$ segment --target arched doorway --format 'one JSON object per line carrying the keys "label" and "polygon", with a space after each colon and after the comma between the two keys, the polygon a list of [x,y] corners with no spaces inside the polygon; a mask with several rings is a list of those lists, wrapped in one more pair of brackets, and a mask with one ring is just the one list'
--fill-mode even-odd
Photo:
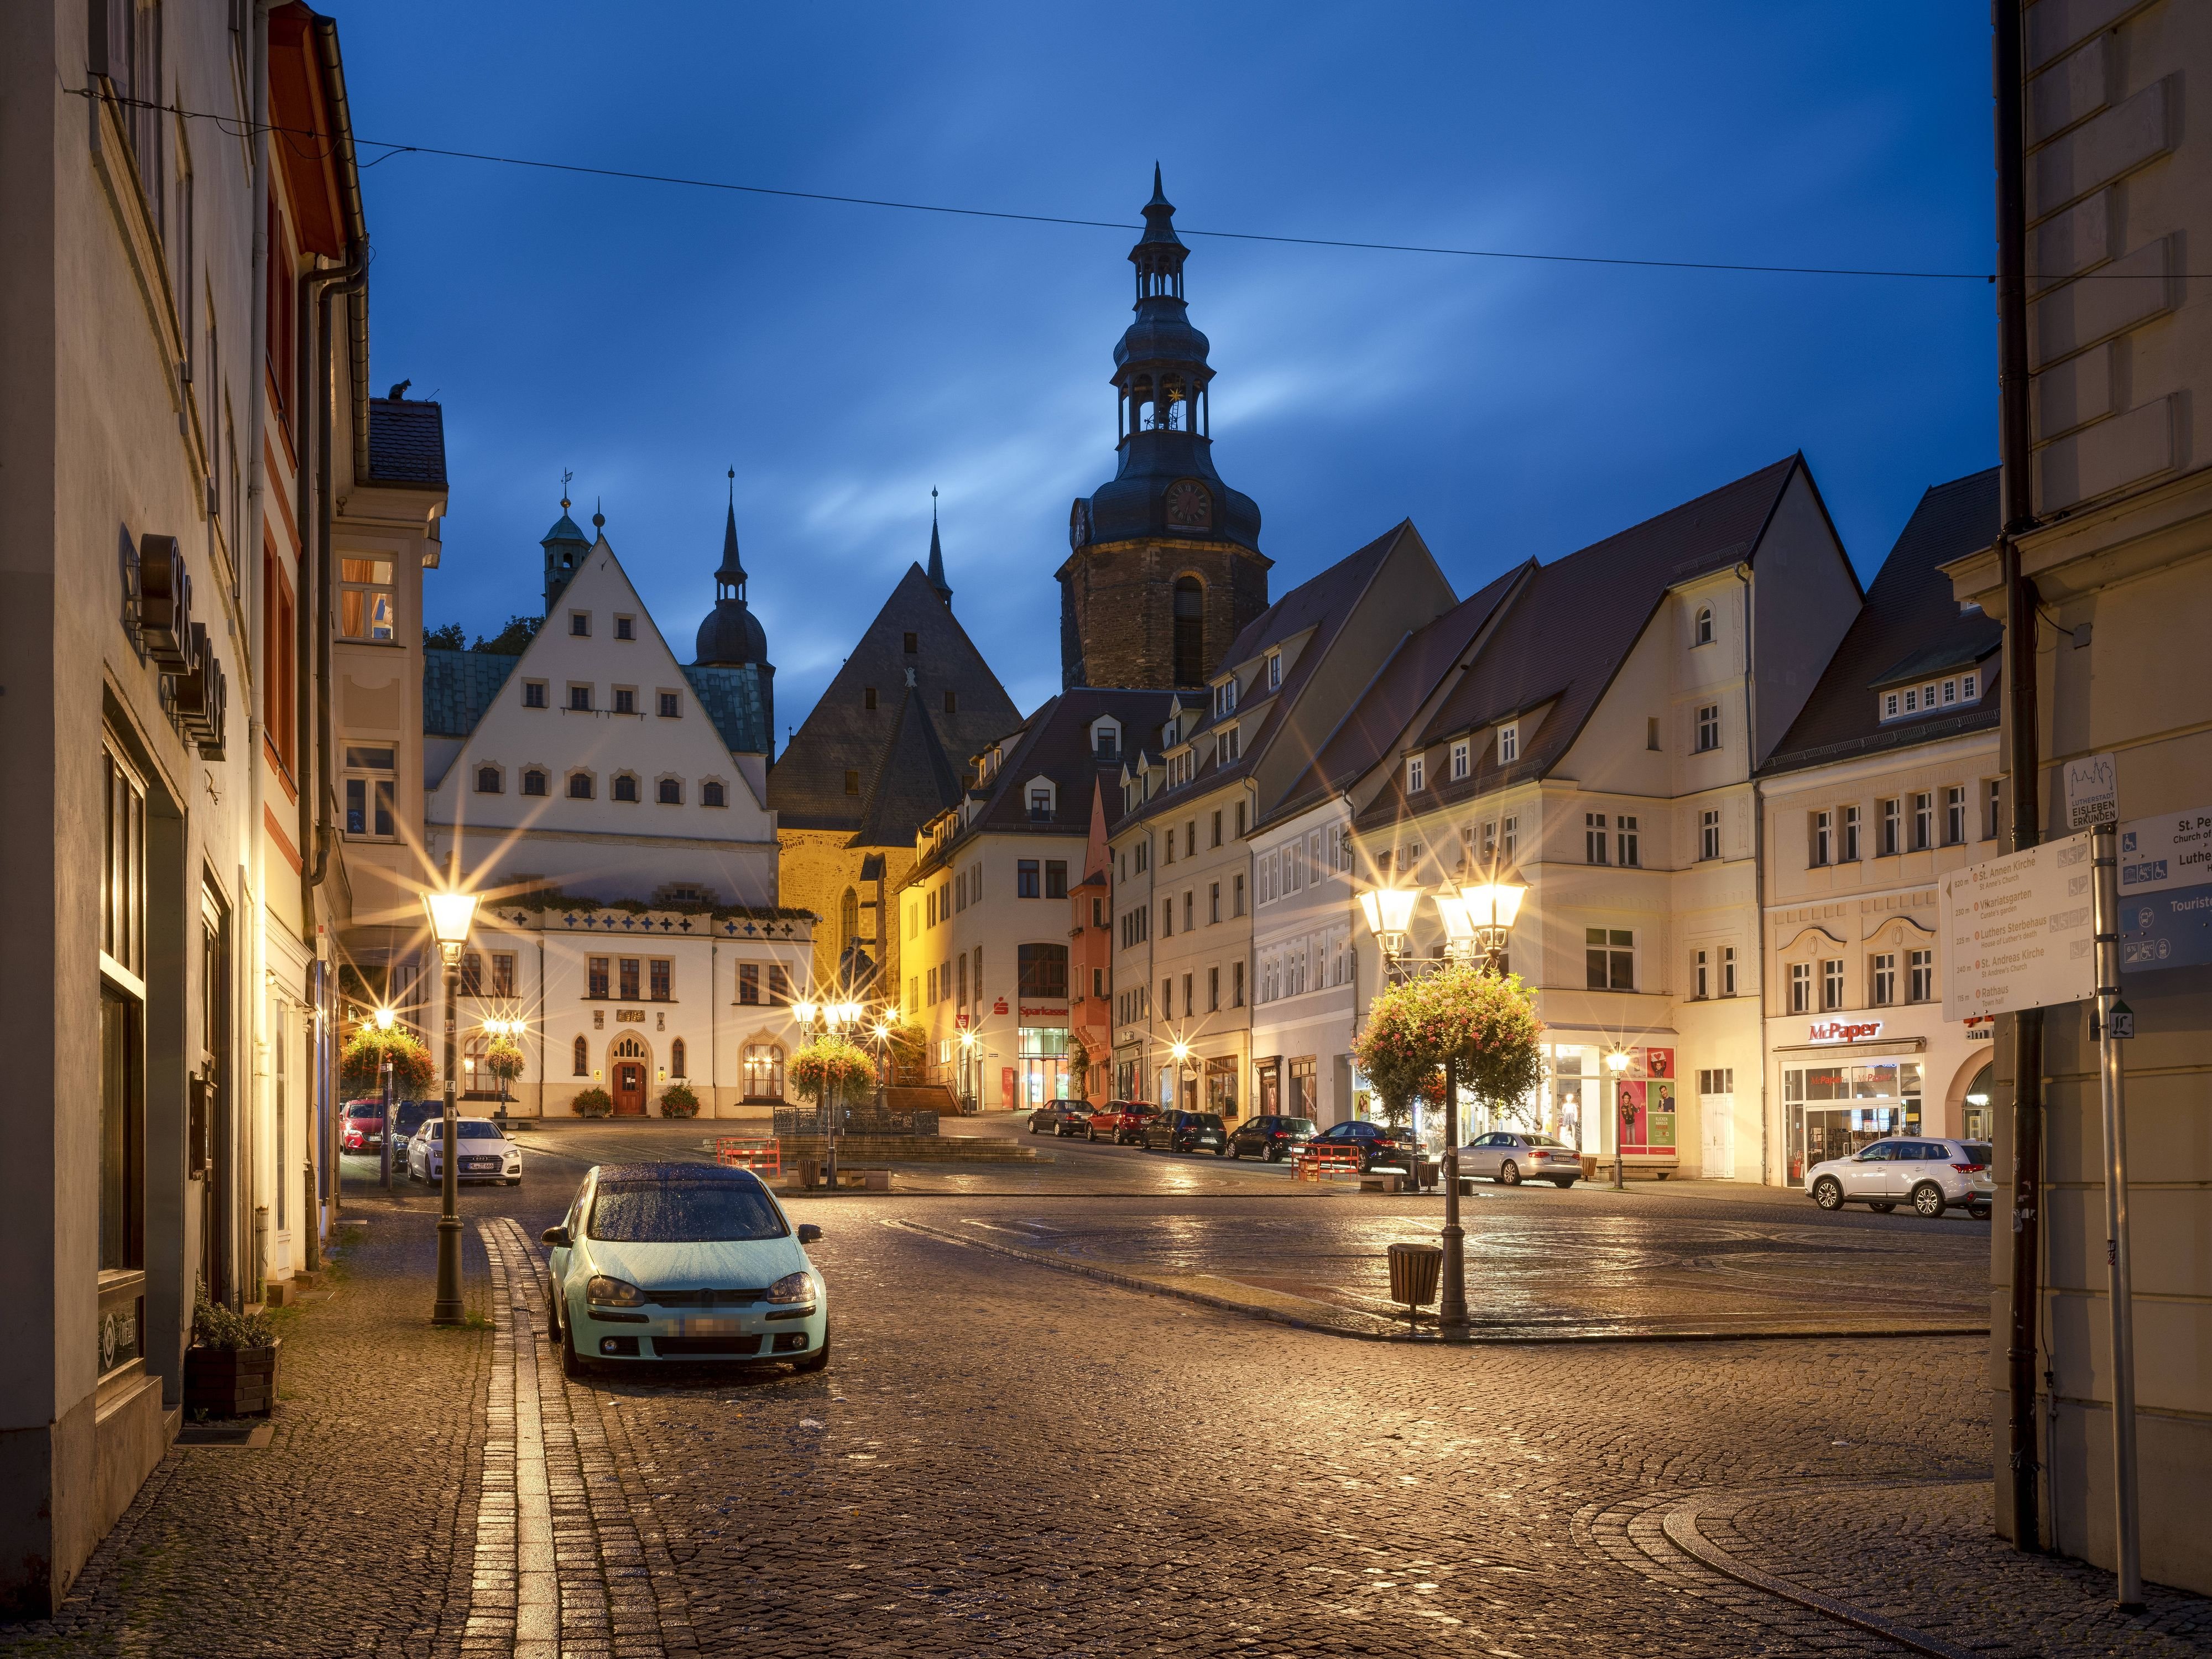
{"label": "arched doorway", "polygon": [[609,1086],[613,1103],[613,1115],[645,1115],[648,1054],[643,1043],[636,1036],[626,1035],[616,1040],[609,1049]]}

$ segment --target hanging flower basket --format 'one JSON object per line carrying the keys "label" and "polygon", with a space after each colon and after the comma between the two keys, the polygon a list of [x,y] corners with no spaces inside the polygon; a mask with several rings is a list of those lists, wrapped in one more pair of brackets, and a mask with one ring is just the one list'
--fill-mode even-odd
{"label": "hanging flower basket", "polygon": [[520,1077],[525,1068],[525,1057],[523,1049],[509,1038],[502,1036],[495,1039],[487,1049],[483,1062],[485,1068],[495,1079],[511,1084]]}
{"label": "hanging flower basket", "polygon": [[865,1050],[841,1037],[825,1035],[813,1039],[794,1054],[787,1064],[787,1078],[803,1098],[818,1105],[842,1097],[847,1098],[872,1088],[876,1080],[876,1066]]}
{"label": "hanging flower basket", "polygon": [[428,1048],[403,1026],[381,1029],[372,1024],[362,1024],[347,1038],[340,1060],[340,1089],[349,1097],[366,1096],[381,1091],[383,1060],[388,1056],[392,1064],[395,1098],[414,1099],[426,1097],[434,1091],[437,1072]]}

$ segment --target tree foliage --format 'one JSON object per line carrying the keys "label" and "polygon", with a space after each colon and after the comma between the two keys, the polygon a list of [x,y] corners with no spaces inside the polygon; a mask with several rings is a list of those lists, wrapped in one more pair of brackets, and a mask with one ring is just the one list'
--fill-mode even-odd
{"label": "tree foliage", "polygon": [[349,1036],[340,1056],[340,1085],[348,1096],[362,1096],[381,1092],[383,1062],[387,1054],[392,1060],[395,1098],[421,1098],[428,1095],[436,1083],[436,1069],[427,1047],[404,1027],[397,1024],[387,1030],[364,1022]]}
{"label": "tree foliage", "polygon": [[1376,1091],[1387,1121],[1402,1121],[1417,1095],[1442,1103],[1442,1068],[1448,1060],[1455,1064],[1458,1085],[1494,1110],[1511,1111],[1541,1079],[1541,1025],[1526,985],[1516,977],[1496,975],[1472,964],[1450,963],[1383,991],[1371,1003],[1367,1024],[1354,1044],[1354,1059]]}
{"label": "tree foliage", "polygon": [[510,1038],[501,1036],[494,1039],[486,1052],[484,1064],[491,1076],[510,1084],[520,1077],[525,1068],[524,1050]]}
{"label": "tree foliage", "polygon": [[499,633],[488,638],[480,635],[471,649],[480,653],[520,656],[534,638],[544,620],[542,617],[513,615]]}
{"label": "tree foliage", "polygon": [[874,1086],[877,1067],[865,1051],[842,1036],[826,1035],[815,1037],[794,1054],[787,1065],[787,1078],[803,1098],[818,1105],[852,1097]]}

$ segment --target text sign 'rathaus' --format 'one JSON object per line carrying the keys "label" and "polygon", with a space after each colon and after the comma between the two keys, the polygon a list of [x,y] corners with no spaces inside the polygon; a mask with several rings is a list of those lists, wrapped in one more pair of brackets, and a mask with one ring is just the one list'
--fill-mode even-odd
{"label": "text sign 'rathaus'", "polygon": [[2091,836],[2085,832],[1950,872],[1942,880],[1941,915],[1948,943],[1945,1018],[1954,1020],[2086,1000],[2094,994]]}

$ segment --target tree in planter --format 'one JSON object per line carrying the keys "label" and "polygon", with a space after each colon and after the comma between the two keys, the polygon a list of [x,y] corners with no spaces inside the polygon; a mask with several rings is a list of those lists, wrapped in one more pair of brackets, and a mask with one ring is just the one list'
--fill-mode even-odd
{"label": "tree in planter", "polygon": [[363,1023],[348,1038],[341,1054],[340,1086],[349,1097],[374,1094],[381,1091],[383,1064],[387,1055],[392,1062],[395,1098],[425,1098],[433,1091],[438,1073],[427,1047],[400,1024],[382,1030],[372,1023]]}
{"label": "tree in planter", "polygon": [[661,1115],[666,1118],[692,1118],[697,1115],[700,1103],[696,1096],[687,1085],[679,1083],[671,1085],[661,1092],[660,1102]]}
{"label": "tree in planter", "polygon": [[787,1079],[803,1098],[820,1108],[848,1100],[872,1088],[877,1076],[875,1063],[864,1050],[840,1036],[824,1035],[813,1038],[792,1056],[787,1066]]}
{"label": "tree in planter", "polygon": [[578,1115],[591,1118],[604,1118],[611,1116],[613,1109],[613,1102],[611,1095],[603,1088],[595,1085],[580,1091],[572,1101],[572,1109]]}
{"label": "tree in planter", "polygon": [[502,1036],[494,1039],[485,1053],[484,1066],[490,1074],[501,1082],[511,1085],[522,1075],[526,1065],[524,1051],[512,1038]]}

